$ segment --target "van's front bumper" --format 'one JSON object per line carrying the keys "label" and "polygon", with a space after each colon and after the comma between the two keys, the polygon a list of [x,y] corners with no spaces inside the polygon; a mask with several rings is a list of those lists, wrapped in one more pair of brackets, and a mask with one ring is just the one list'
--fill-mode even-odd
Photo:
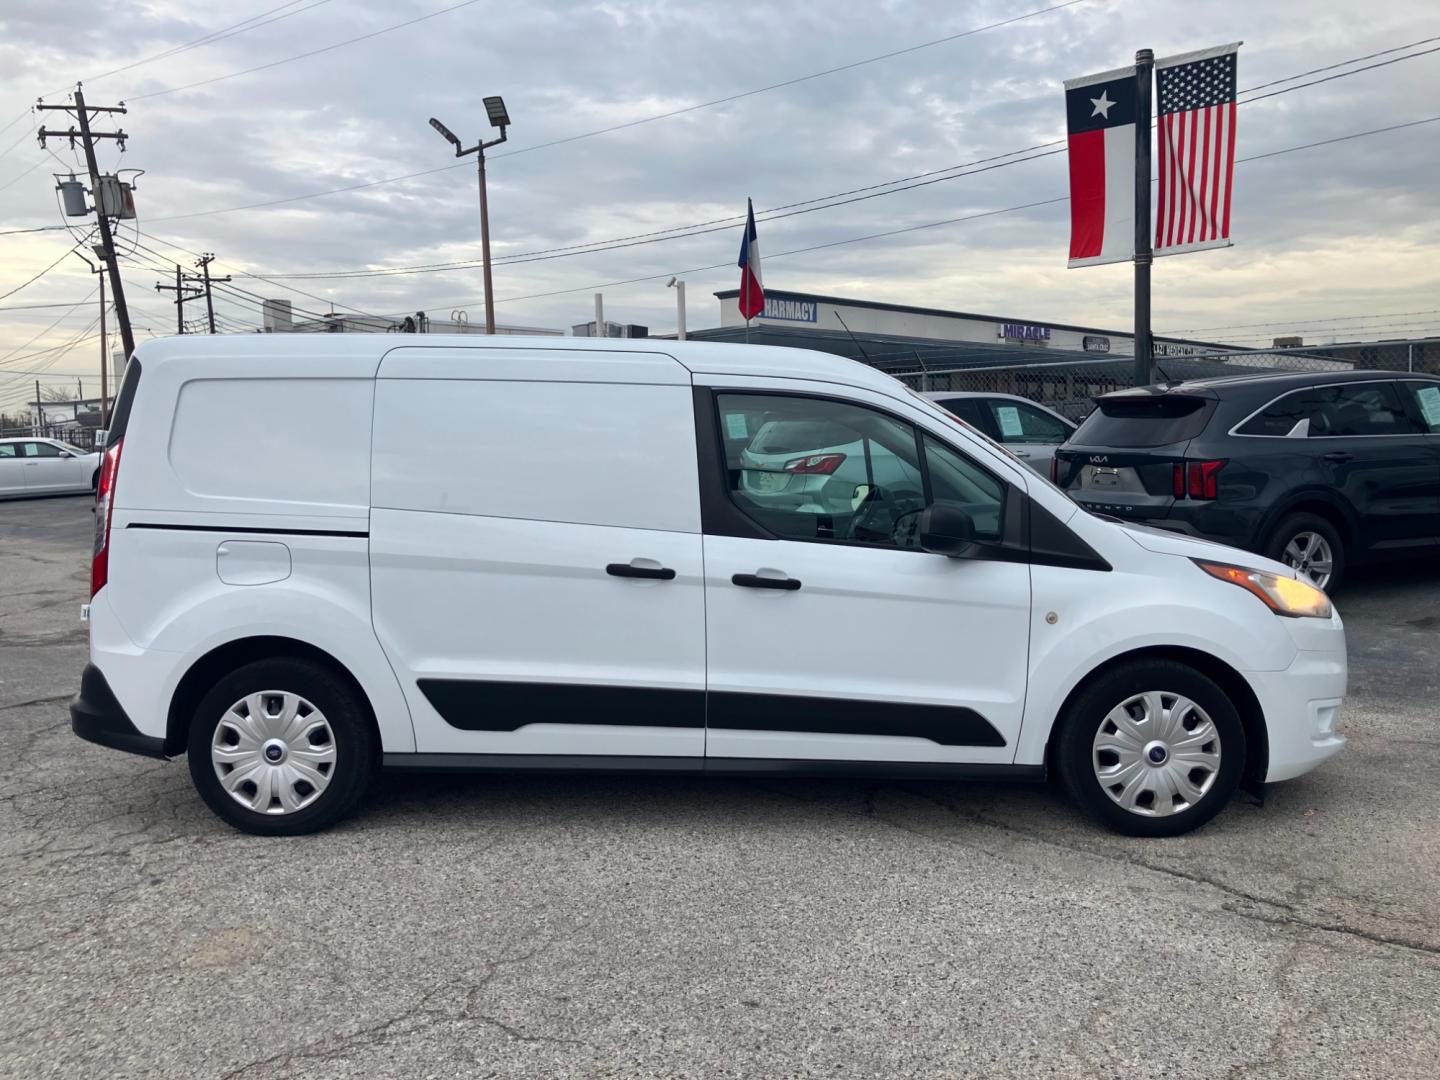
{"label": "van's front bumper", "polygon": [[93,664],[87,664],[82,675],[80,691],[70,704],[72,731],[81,738],[107,747],[154,758],[166,758],[163,738],[144,735],[138,731],[120,704],[100,669]]}
{"label": "van's front bumper", "polygon": [[1291,664],[1283,670],[1267,672],[1246,671],[1246,676],[1257,696],[1266,722],[1268,738],[1268,758],[1264,781],[1268,783],[1291,779],[1310,771],[1342,749],[1347,739],[1336,728],[1336,720],[1347,689],[1348,669],[1343,628],[1337,615],[1330,620],[1301,619],[1288,629],[1308,647],[1299,650]]}

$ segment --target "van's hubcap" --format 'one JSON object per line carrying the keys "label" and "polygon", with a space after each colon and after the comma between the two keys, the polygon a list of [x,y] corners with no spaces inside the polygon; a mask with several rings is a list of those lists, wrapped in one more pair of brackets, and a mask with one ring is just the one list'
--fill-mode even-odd
{"label": "van's hubcap", "polygon": [[333,778],[337,756],[333,733],[323,714],[301,696],[283,691],[262,691],[245,696],[226,710],[215,727],[211,751],[212,763],[222,787],[240,804],[255,812],[278,815],[299,811],[319,798]]}
{"label": "van's hubcap", "polygon": [[1283,561],[1295,570],[1301,578],[1322,589],[1328,584],[1333,568],[1333,552],[1327,540],[1316,532],[1304,531],[1295,535],[1286,546],[1283,552]]}
{"label": "van's hubcap", "polygon": [[1196,805],[1213,786],[1220,767],[1221,747],[1219,733],[1208,715],[1193,701],[1172,692],[1152,691],[1135,695],[1111,710],[1100,724],[1093,743],[1092,762],[1096,778],[1109,797],[1127,811],[1143,816],[1170,816]]}

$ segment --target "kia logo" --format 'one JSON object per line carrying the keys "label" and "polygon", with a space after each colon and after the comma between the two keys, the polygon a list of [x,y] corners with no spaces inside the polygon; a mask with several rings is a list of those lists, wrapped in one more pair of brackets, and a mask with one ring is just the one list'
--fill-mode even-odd
{"label": "kia logo", "polygon": [[1103,464],[1108,462],[1108,455],[1091,455],[1089,459],[1091,464]]}

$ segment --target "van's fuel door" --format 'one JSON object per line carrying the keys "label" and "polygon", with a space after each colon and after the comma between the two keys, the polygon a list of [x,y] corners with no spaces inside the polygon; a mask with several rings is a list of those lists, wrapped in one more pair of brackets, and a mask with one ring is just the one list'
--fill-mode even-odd
{"label": "van's fuel door", "polygon": [[217,549],[216,560],[217,573],[221,581],[229,585],[249,586],[280,582],[291,575],[291,554],[287,545],[278,542],[229,540],[221,543]]}

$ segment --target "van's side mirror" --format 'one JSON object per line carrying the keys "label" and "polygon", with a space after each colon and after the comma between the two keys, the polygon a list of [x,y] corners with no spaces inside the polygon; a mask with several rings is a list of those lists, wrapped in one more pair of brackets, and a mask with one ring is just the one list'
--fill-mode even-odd
{"label": "van's side mirror", "polygon": [[975,542],[975,529],[973,520],[969,514],[955,506],[944,504],[934,504],[921,511],[917,527],[919,546],[927,552],[960,558],[972,556],[979,547]]}

